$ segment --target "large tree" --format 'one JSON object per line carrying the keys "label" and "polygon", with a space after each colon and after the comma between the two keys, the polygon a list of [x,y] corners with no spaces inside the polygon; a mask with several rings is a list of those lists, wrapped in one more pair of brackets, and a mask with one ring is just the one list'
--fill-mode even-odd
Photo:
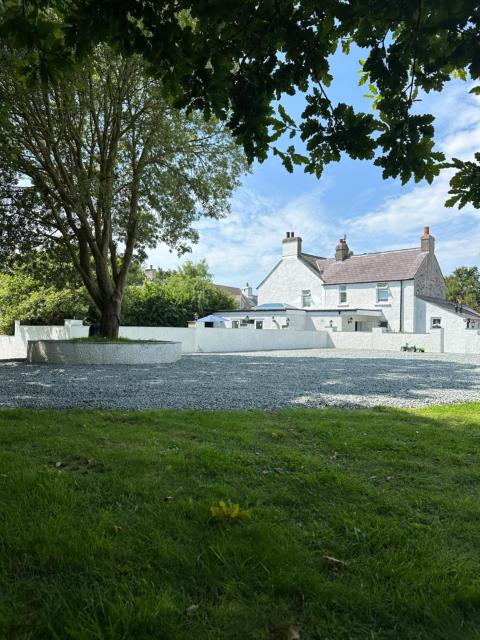
{"label": "large tree", "polygon": [[[480,4],[475,0],[267,0],[213,0],[206,2],[187,0],[167,0],[159,3],[140,0],[11,0],[0,4],[0,34],[21,51],[21,72],[26,80],[46,79],[72,66],[98,42],[112,42],[125,53],[141,53],[153,75],[162,79],[165,89],[179,104],[225,119],[235,136],[242,142],[249,159],[264,159],[280,134],[290,133],[293,142],[298,135],[307,150],[304,155],[293,145],[273,148],[290,171],[293,163],[303,163],[306,171],[320,175],[326,163],[339,160],[343,152],[355,158],[373,159],[387,177],[431,181],[443,165],[443,157],[434,148],[433,115],[412,110],[420,91],[440,91],[453,75],[478,79],[480,72]],[[350,104],[348,88],[343,102],[336,104],[330,99],[328,88],[332,79],[329,57],[341,46],[346,53],[353,46],[362,48],[364,56],[362,82],[367,84],[378,114],[356,113]],[[478,207],[478,186],[480,182],[480,162],[455,160],[457,172],[449,204],[472,202]],[[300,90],[307,94],[307,106],[299,122],[294,122],[282,108],[277,113],[273,105],[283,96]]]}
{"label": "large tree", "polygon": [[[49,83],[28,87],[17,82],[12,54],[4,50],[0,62],[0,158],[10,172],[10,181],[3,187],[6,209],[22,213],[24,227],[38,229],[48,242],[61,242],[66,249],[87,290],[100,312],[102,335],[117,336],[122,302],[130,264],[147,248],[162,240],[179,253],[186,251],[198,235],[193,225],[200,215],[219,217],[228,212],[229,197],[245,167],[243,157],[229,134],[213,118],[208,121],[172,107],[163,96],[163,86],[159,81],[145,76],[143,63],[137,56],[121,57],[102,45],[67,75],[59,76]],[[25,193],[18,203],[18,190]]]}

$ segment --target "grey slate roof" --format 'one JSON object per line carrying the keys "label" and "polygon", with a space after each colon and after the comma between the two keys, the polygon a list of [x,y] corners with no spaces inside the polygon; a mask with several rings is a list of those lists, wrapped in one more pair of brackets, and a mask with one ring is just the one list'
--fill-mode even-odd
{"label": "grey slate roof", "polygon": [[423,261],[428,254],[419,248],[406,249],[365,254],[353,255],[342,261],[337,261],[333,258],[324,258],[301,253],[301,258],[310,268],[314,268],[325,284],[346,284],[368,282],[403,280],[413,279]]}
{"label": "grey slate roof", "polygon": [[446,310],[466,318],[480,319],[480,313],[471,308],[467,306],[447,301],[440,298],[433,297],[420,295],[418,297],[445,310]]}

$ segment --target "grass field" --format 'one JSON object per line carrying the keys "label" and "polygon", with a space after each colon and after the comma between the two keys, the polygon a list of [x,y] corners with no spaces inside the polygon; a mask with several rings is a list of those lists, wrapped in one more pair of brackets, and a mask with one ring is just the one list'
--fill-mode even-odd
{"label": "grass field", "polygon": [[[480,639],[480,403],[409,412],[398,410],[290,410],[268,413],[54,411],[0,410],[0,639],[151,640],[257,640],[268,639],[369,640]],[[210,507],[223,499],[237,503],[251,516],[240,523],[221,523],[212,518]]]}

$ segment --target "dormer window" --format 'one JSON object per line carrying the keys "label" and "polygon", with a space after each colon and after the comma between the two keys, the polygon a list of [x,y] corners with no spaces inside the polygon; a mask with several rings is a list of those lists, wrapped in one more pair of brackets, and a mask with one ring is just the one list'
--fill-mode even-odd
{"label": "dormer window", "polygon": [[346,304],[347,302],[347,285],[340,285],[339,288],[339,304]]}
{"label": "dormer window", "polygon": [[381,282],[377,283],[376,293],[377,303],[386,302],[388,302],[389,298],[389,290],[388,283],[384,282]]}

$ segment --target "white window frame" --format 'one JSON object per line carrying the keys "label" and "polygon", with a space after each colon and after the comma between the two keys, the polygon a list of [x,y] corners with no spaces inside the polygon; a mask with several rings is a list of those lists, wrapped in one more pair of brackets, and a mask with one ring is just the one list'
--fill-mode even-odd
{"label": "white window frame", "polygon": [[311,290],[302,290],[302,307],[311,307],[312,305],[312,299]]}
{"label": "white window frame", "polygon": [[348,298],[347,285],[339,285],[339,304],[347,304],[348,302]]}
{"label": "white window frame", "polygon": [[[388,282],[377,282],[376,289],[376,302],[379,303],[385,303],[389,301],[390,294],[389,290],[389,286]],[[380,293],[381,292],[386,292],[386,299],[381,299],[379,295]]]}
{"label": "white window frame", "polygon": [[233,320],[232,319],[231,328],[238,329],[240,325],[240,321],[238,320]]}
{"label": "white window frame", "polygon": [[441,317],[431,317],[430,320],[430,328],[442,328],[442,327],[441,323],[442,319]]}
{"label": "white window frame", "polygon": [[255,329],[262,330],[263,330],[263,326],[264,322],[263,320],[256,320],[255,323]]}

